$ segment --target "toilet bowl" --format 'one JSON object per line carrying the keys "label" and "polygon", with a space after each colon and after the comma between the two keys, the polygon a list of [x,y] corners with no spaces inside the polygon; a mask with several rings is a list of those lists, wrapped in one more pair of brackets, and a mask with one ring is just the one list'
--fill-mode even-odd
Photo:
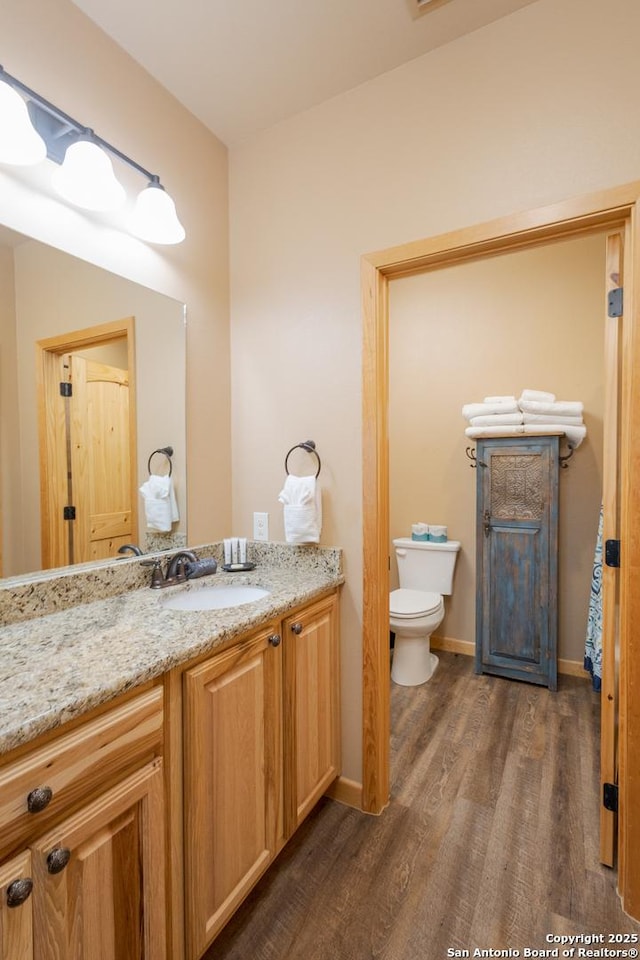
{"label": "toilet bowl", "polygon": [[405,686],[415,686],[428,682],[438,665],[438,657],[430,651],[430,636],[442,623],[445,611],[443,594],[451,594],[455,564],[460,545],[458,541],[435,543],[414,541],[408,538],[398,538],[393,541],[398,567],[400,587],[389,594],[389,616],[390,628],[395,634],[391,675],[393,682]]}
{"label": "toilet bowl", "polygon": [[400,685],[408,686],[419,685],[430,679],[438,664],[438,657],[430,651],[430,635],[441,623],[444,617],[444,603],[442,595],[430,592],[401,588],[390,592],[390,628],[395,634],[394,648],[391,677],[394,682]]}

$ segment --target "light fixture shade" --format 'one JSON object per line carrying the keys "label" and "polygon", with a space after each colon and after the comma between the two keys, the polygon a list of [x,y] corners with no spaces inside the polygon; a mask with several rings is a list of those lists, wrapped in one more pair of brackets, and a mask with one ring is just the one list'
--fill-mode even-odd
{"label": "light fixture shade", "polygon": [[185,238],[185,230],[178,218],[174,202],[155,176],[144,190],[140,192],[136,200],[130,224],[131,231],[134,235],[147,242],[162,244],[176,244],[182,242]]}
{"label": "light fixture shade", "polygon": [[0,80],[0,162],[13,165],[30,165],[39,163],[46,158],[46,146],[44,141],[32,126],[25,101],[8,83]]}
{"label": "light fixture shade", "polygon": [[57,192],[69,202],[84,209],[103,212],[117,209],[125,200],[125,191],[115,176],[110,158],[100,146],[89,138],[82,138],[68,146],[63,163],[53,174],[52,183]]}

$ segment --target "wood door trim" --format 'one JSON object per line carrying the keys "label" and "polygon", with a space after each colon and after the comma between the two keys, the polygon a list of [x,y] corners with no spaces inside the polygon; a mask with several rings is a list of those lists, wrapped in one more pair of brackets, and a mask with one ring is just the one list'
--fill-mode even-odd
{"label": "wood door trim", "polygon": [[636,212],[640,194],[638,182],[369,254],[361,259],[363,330],[362,388],[363,392],[363,765],[363,810],[379,814],[389,799],[389,677],[388,632],[389,474],[388,466],[389,312],[388,288],[389,280],[463,262],[603,230],[630,227],[626,252],[631,267],[626,272],[622,381],[623,425],[620,460],[622,477],[621,536],[625,557],[621,580],[620,788],[620,857],[619,886],[626,911],[640,918],[640,859],[627,856],[627,851],[640,849],[640,699],[629,694],[640,689],[640,634],[633,635],[632,622],[640,620],[640,380],[633,368],[640,369],[640,337],[633,299],[635,285],[640,281],[640,242]]}
{"label": "wood door trim", "polygon": [[137,454],[135,387],[135,319],[133,316],[36,341],[36,381],[38,416],[41,520],[41,556],[43,569],[48,569],[51,565],[50,541],[54,522],[55,504],[51,504],[51,492],[57,487],[52,476],[49,435],[47,424],[46,389],[52,375],[52,361],[69,352],[126,337],[130,396],[134,400],[129,406],[129,455],[131,466],[131,488],[132,530],[137,530],[138,523]]}

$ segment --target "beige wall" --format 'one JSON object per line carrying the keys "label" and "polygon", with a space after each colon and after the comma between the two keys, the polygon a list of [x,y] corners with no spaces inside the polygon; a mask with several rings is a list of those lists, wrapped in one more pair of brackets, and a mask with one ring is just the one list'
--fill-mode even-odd
{"label": "beige wall", "polygon": [[[183,304],[41,243],[28,241],[15,246],[15,323],[17,331],[16,367],[18,382],[15,409],[19,409],[21,446],[19,531],[5,556],[5,575],[14,575],[40,569],[40,506],[35,341],[132,316],[135,320],[137,445],[138,449],[137,475],[139,484],[147,478],[147,464],[150,453],[159,447],[170,445],[174,447],[173,475],[181,520],[176,530],[187,529],[185,410],[185,338]],[[141,529],[135,540],[144,546],[143,504],[139,501]],[[14,560],[19,546],[22,552],[20,565]]]}
{"label": "beige wall", "polygon": [[[519,395],[525,387],[554,392],[558,398],[584,401],[587,436],[566,469],[560,470],[559,551],[559,656],[582,663],[592,569],[602,486],[603,376],[605,248],[603,236],[594,236],[460,265],[392,283],[390,303],[390,537],[410,536],[412,522],[422,521],[448,525],[449,537],[461,541],[452,596],[446,601],[447,613],[437,635],[475,642],[475,476],[464,449],[476,446],[464,436],[463,404],[496,394]],[[397,566],[390,543],[392,586],[397,586]]]}
{"label": "beige wall", "polygon": [[[274,537],[283,535],[276,497],[282,477],[282,457],[290,445],[308,435],[316,440],[323,462],[327,515],[322,540],[346,548],[346,582],[342,618],[345,775],[358,779],[361,773],[361,380],[359,257],[364,253],[634,180],[640,175],[640,134],[635,122],[640,75],[636,38],[640,35],[640,6],[633,0],[539,0],[518,12],[277,126],[233,149],[230,156],[232,320],[234,531],[248,534],[252,510],[270,510]],[[615,33],[615,67],[603,60],[603,40]],[[579,475],[568,471],[570,483]]]}
{"label": "beige wall", "polygon": [[0,33],[3,43],[2,66],[76,119],[92,126],[98,134],[143,166],[157,173],[175,200],[188,239],[176,247],[150,247],[48,198],[24,183],[25,176],[6,167],[0,170],[0,216],[8,226],[186,303],[188,315],[187,347],[188,379],[188,461],[194,464],[188,479],[191,541],[204,542],[229,534],[231,486],[230,465],[227,148],[67,0],[5,0],[0,7]]}

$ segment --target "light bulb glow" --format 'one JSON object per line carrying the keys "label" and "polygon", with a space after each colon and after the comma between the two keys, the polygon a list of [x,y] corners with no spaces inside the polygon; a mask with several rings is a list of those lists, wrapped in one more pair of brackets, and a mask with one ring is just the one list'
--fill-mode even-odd
{"label": "light bulb glow", "polygon": [[141,191],[136,200],[130,224],[130,230],[135,236],[149,243],[168,244],[176,244],[182,242],[186,236],[184,228],[180,222],[177,215],[174,201],[159,183],[153,179],[146,188]]}
{"label": "light bulb glow", "polygon": [[31,165],[39,163],[46,158],[46,145],[31,123],[25,101],[8,83],[0,80],[0,162],[13,165]]}
{"label": "light bulb glow", "polygon": [[103,212],[117,209],[125,200],[125,191],[115,176],[111,160],[100,146],[89,139],[80,139],[68,147],[63,164],[53,173],[52,184],[58,193],[67,201],[84,209]]}

